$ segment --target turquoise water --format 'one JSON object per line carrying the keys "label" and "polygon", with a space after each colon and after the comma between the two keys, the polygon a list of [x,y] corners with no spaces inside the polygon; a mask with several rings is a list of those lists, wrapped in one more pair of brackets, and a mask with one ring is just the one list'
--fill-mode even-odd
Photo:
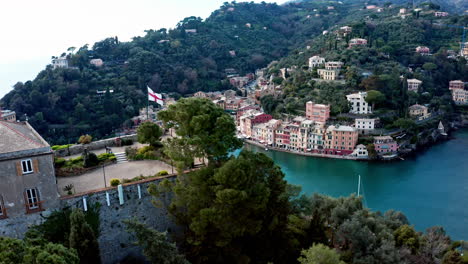
{"label": "turquoise water", "polygon": [[356,161],[328,159],[300,156],[283,152],[265,151],[260,148],[248,145],[245,148],[265,153],[272,158],[282,169],[289,183],[302,186],[303,193],[310,194],[316,192],[336,197],[357,193],[358,175],[361,175],[363,192],[366,206],[373,210],[384,211],[391,209],[402,211],[417,230],[422,231],[431,226],[443,226],[452,239],[459,239],[468,240],[468,129],[455,133],[455,139],[436,145],[412,158],[403,161],[384,163],[369,163]]}

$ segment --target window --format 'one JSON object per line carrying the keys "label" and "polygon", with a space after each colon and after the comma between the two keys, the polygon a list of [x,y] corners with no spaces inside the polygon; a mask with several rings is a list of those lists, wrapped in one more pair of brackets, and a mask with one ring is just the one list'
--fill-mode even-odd
{"label": "window", "polygon": [[41,203],[42,203],[39,198],[39,193],[36,187],[31,189],[26,189],[25,194],[25,199],[26,209],[27,213],[31,213],[35,212],[42,211],[42,208]]}
{"label": "window", "polygon": [[22,160],[21,162],[21,166],[23,174],[33,173],[33,168],[31,159],[27,159],[29,160]]}
{"label": "window", "polygon": [[0,219],[4,219],[7,218],[6,210],[4,206],[4,203],[3,198],[0,194]]}

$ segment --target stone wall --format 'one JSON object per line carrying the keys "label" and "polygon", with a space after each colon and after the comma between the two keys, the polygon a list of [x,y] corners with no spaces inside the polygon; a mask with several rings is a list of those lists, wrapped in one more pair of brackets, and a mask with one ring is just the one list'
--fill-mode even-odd
{"label": "stone wall", "polygon": [[[147,191],[148,186],[152,183],[156,183],[165,179],[175,180],[175,175],[168,176],[155,179],[150,179],[124,185],[123,190],[124,203],[121,205],[119,199],[118,189],[114,187],[66,197],[62,197],[60,203],[60,208],[79,208],[84,209],[84,203],[83,198],[85,198],[88,208],[96,203],[100,204],[100,230],[99,243],[102,261],[103,264],[110,264],[117,263],[125,257],[129,255],[138,256],[142,256],[141,249],[133,244],[134,238],[125,230],[125,226],[121,221],[127,219],[135,219],[147,225],[160,231],[176,232],[179,228],[174,223],[168,213],[164,208],[158,208],[151,203],[153,198]],[[40,213],[27,215],[19,217],[0,220],[0,235],[3,236],[22,238],[30,225],[41,224],[50,211]],[[109,194],[110,205],[107,204],[106,193]],[[169,197],[162,202],[169,203]],[[138,190],[140,186],[141,199]]]}
{"label": "stone wall", "polygon": [[[124,205],[120,205],[118,192],[117,188],[109,188],[105,190],[63,198],[62,203],[62,207],[68,207],[84,209],[83,197],[86,198],[86,202],[88,206],[98,203],[101,205],[100,210],[100,230],[99,243],[102,261],[103,264],[117,263],[127,255],[132,255],[141,256],[141,250],[133,244],[134,240],[132,236],[125,230],[125,226],[121,221],[127,219],[135,219],[147,225],[160,231],[164,231],[173,232],[176,227],[165,209],[156,207],[151,202],[153,198],[147,191],[148,185],[166,179],[175,180],[174,175],[154,180],[149,180],[125,185],[123,188]],[[110,206],[107,206],[106,193],[109,193]],[[141,195],[139,199],[138,189],[140,185]]]}
{"label": "stone wall", "polygon": [[[108,138],[110,139],[106,139],[92,142],[89,144],[84,145],[82,144],[74,145],[66,149],[64,149],[53,151],[55,152],[55,156],[60,157],[64,157],[83,153],[86,147],[89,151],[100,149],[104,149],[107,145],[107,147],[111,147],[115,146],[115,142],[116,138]],[[124,139],[130,139],[134,141],[132,142],[137,142],[137,136],[138,135],[134,134],[132,135],[122,136],[119,138]]]}

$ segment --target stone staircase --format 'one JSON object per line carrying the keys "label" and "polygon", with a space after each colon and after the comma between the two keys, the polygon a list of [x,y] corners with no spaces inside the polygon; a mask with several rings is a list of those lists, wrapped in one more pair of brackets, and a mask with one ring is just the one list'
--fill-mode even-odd
{"label": "stone staircase", "polygon": [[114,154],[116,157],[117,164],[122,163],[128,162],[126,155],[126,153],[125,152],[122,152],[118,153],[114,153]]}

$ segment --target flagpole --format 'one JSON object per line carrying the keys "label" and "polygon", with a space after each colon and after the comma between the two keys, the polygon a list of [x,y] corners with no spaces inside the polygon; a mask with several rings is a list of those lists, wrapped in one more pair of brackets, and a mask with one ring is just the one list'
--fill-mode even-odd
{"label": "flagpole", "polygon": [[147,97],[146,95],[147,99],[147,122],[149,119],[149,100],[150,102],[148,94],[149,90],[148,91],[149,86],[147,84]]}

